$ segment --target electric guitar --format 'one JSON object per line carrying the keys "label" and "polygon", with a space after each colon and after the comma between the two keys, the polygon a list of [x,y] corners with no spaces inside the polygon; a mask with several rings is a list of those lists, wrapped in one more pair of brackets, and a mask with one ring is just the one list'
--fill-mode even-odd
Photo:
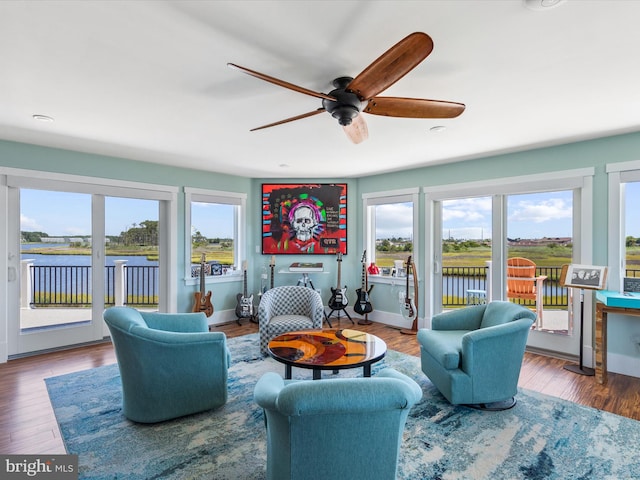
{"label": "electric guitar", "polygon": [[211,300],[212,292],[208,291],[205,295],[205,273],[206,255],[203,253],[201,257],[200,274],[200,291],[194,293],[195,300],[192,312],[204,312],[207,317],[209,317],[214,313],[214,308]]}
{"label": "electric guitar", "polygon": [[404,302],[401,308],[401,312],[404,318],[411,321],[415,320],[417,317],[417,309],[415,305],[414,300],[410,297],[409,290],[409,282],[412,271],[413,265],[411,256],[409,256],[406,265],[406,289]]}
{"label": "electric guitar", "polygon": [[354,311],[360,315],[368,314],[373,311],[373,307],[370,301],[369,295],[371,292],[374,286],[368,287],[368,279],[366,269],[366,250],[365,250],[361,259],[362,265],[362,282],[361,287],[356,290],[358,299],[354,305]]}
{"label": "electric guitar", "polygon": [[328,303],[329,307],[333,310],[339,310],[343,309],[347,306],[348,300],[346,294],[347,287],[342,288],[340,287],[341,281],[341,273],[342,253],[338,251],[337,256],[338,269],[337,272],[337,286],[335,289],[331,286],[332,295]]}
{"label": "electric guitar", "polygon": [[237,294],[237,305],[235,311],[236,315],[238,319],[245,318],[253,318],[254,314],[253,293],[249,296],[247,292],[247,265],[245,261],[243,264],[243,280],[244,284],[243,293]]}
{"label": "electric guitar", "polygon": [[275,260],[275,256],[273,256],[271,257],[270,266],[270,289],[273,289],[274,287],[274,276]]}

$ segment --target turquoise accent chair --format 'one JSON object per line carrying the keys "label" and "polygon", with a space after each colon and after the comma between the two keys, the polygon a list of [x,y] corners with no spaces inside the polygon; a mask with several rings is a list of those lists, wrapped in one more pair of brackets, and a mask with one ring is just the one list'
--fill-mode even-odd
{"label": "turquoise accent chair", "polygon": [[267,438],[267,480],[315,480],[338,479],[361,480],[394,480],[404,428],[409,411],[422,397],[422,391],[416,381],[388,367],[371,378],[345,378],[286,382],[276,373],[265,373],[255,386],[254,395],[255,402],[264,409]]}
{"label": "turquoise accent chair", "polygon": [[489,409],[505,409],[515,405],[515,396],[528,335],[536,315],[527,308],[510,302],[496,301],[487,304],[464,308],[435,315],[432,319],[432,329],[420,329],[416,337],[420,345],[422,370],[451,404],[463,404]]}
{"label": "turquoise accent chair", "polygon": [[224,333],[208,331],[208,323],[204,313],[172,314],[140,311],[127,307],[111,307],[104,311],[103,317],[110,331],[122,382],[124,415],[132,421],[143,423],[155,423],[219,407],[227,402],[227,382],[230,357]]}

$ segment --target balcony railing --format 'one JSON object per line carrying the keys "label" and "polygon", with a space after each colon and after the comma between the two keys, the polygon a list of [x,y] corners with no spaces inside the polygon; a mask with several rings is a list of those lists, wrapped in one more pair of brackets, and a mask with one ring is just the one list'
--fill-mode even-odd
{"label": "balcony railing", "polygon": [[[30,286],[25,291],[27,298],[23,298],[23,305],[33,307],[49,307],[90,306],[92,301],[92,270],[90,266],[37,266],[27,262],[23,267],[23,275],[27,277],[26,284]],[[158,266],[126,266],[123,261],[116,261],[116,266],[105,266],[105,305],[158,306],[159,289]],[[470,290],[487,291],[487,279],[490,267],[459,266],[442,268],[443,289],[443,306],[450,308],[460,307],[466,305],[466,293]],[[562,267],[538,267],[535,274],[548,276],[544,283],[544,307],[557,308],[567,307],[568,302],[568,289],[560,285],[559,280]],[[640,277],[640,269],[628,269],[624,272],[627,277]],[[532,301],[520,300],[521,304],[530,305]]]}
{"label": "balcony railing", "polygon": [[[460,307],[466,305],[467,301],[466,295],[468,291],[473,290],[487,291],[487,280],[489,272],[489,266],[479,267],[458,266],[458,267],[442,267],[443,291],[443,307],[450,308]],[[536,276],[546,276],[547,278],[544,282],[543,307],[554,308],[568,307],[568,289],[559,284],[562,267],[536,267]],[[640,269],[625,269],[625,277],[640,277]],[[529,300],[513,299],[514,303],[518,303],[529,306],[534,305],[535,302]]]}
{"label": "balcony railing", "polygon": [[[25,283],[29,286],[21,304],[33,307],[68,307],[89,306],[92,302],[92,267],[72,265],[66,266],[41,266],[28,263],[23,265],[23,273],[26,277]],[[105,305],[158,306],[159,290],[158,266],[130,266],[124,265],[124,261],[116,261],[116,266],[105,266]]]}

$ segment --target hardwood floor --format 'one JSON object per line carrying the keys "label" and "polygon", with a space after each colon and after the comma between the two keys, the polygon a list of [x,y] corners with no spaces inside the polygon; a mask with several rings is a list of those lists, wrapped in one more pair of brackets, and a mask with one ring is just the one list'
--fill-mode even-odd
{"label": "hardwood floor", "polygon": [[[64,448],[43,379],[49,377],[115,363],[115,356],[111,344],[107,342],[94,345],[12,360],[5,364],[0,364],[0,454],[23,454],[66,453]],[[564,369],[566,361],[558,359],[527,353],[524,360],[519,383],[521,387],[635,419],[640,421],[640,378],[609,373],[607,386],[596,384],[594,378],[574,374]],[[376,335],[385,340],[389,348],[415,356],[419,356],[419,348],[415,337],[402,334],[396,329],[375,323],[369,326],[357,326],[356,328]],[[213,328],[225,332],[229,338],[258,331],[257,325],[243,321],[243,326],[232,324]],[[351,326],[347,319],[332,322],[336,326],[347,328]]]}

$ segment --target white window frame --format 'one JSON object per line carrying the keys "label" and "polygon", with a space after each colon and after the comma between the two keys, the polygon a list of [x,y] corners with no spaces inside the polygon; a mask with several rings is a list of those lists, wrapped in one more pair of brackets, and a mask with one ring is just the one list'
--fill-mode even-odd
{"label": "white window frame", "polygon": [[[363,243],[363,248],[368,252],[367,259],[369,263],[375,262],[376,242],[376,238],[375,206],[388,204],[412,202],[413,206],[413,216],[412,220],[413,238],[413,263],[419,264],[418,254],[419,236],[418,216],[419,208],[419,188],[411,188],[407,189],[379,192],[366,193],[362,195],[363,215],[363,230],[364,234]],[[392,283],[396,280],[387,276],[377,275],[369,275],[369,281],[373,283]]]}
{"label": "white window frame", "polygon": [[[435,255],[436,249],[436,237],[441,235],[437,205],[443,200],[461,198],[493,196],[492,231],[492,238],[506,239],[506,212],[505,197],[509,195],[528,193],[550,192],[560,190],[574,190],[574,209],[573,230],[574,246],[573,251],[574,259],[579,263],[592,264],[593,248],[593,178],[596,170],[592,167],[578,169],[502,178],[465,183],[423,187],[425,198],[425,230],[432,224],[434,229],[431,235],[425,232],[426,243],[425,254],[427,259],[434,259],[425,263],[425,289],[426,299],[425,316],[428,320],[437,312],[434,308],[437,289],[434,285],[437,272],[441,266]],[[506,241],[497,246],[494,241],[492,252],[492,264],[499,267],[493,269],[490,288],[496,300],[504,297],[506,275],[505,271]],[[565,343],[574,341],[572,335],[568,339],[547,335],[544,340],[545,348],[556,351],[574,350],[578,348],[577,341],[574,349],[572,345],[568,348]],[[591,340],[593,336],[591,318],[585,318],[584,345],[586,359],[591,357]],[[591,312],[593,307],[591,295],[585,298],[585,312]],[[538,332],[531,332],[529,336],[530,344],[538,343]]]}
{"label": "white window frame", "polygon": [[626,268],[625,223],[625,183],[640,182],[640,160],[606,165],[605,171],[608,175],[608,190],[609,194],[608,203],[608,264],[609,271],[607,277],[608,289],[616,291],[622,289],[622,280]]}
{"label": "white window frame", "polygon": [[[160,241],[160,298],[159,311],[177,312],[177,300],[176,285],[170,279],[176,277],[177,249],[177,206],[179,187],[61,173],[31,170],[9,167],[0,167],[0,208],[6,220],[0,223],[0,284],[9,285],[9,281],[15,278],[19,266],[15,260],[20,258],[12,239],[11,246],[7,240],[15,238],[20,229],[19,212],[10,211],[10,205],[16,204],[17,190],[21,188],[92,194],[92,238],[104,238],[104,197],[108,196],[155,200],[159,201]],[[13,342],[18,335],[18,327],[16,323],[9,323],[9,318],[14,318],[18,315],[14,310],[18,307],[6,290],[0,294],[0,363],[4,363],[15,348],[14,344],[9,348],[8,342]],[[104,242],[94,242],[92,250],[93,264],[101,264],[105,254]],[[104,279],[102,275],[93,275],[93,292],[104,291]],[[101,318],[104,305],[96,300],[92,305],[92,319]],[[96,336],[109,335],[105,324],[96,321],[92,327],[96,329]],[[14,284],[9,288],[17,288]]]}
{"label": "white window frame", "polygon": [[235,269],[225,275],[217,276],[206,276],[205,283],[221,283],[233,281],[242,281],[243,273],[240,267],[246,259],[244,248],[246,231],[246,205],[247,193],[229,192],[188,187],[184,187],[185,201],[185,265],[184,280],[186,285],[196,285],[200,280],[191,276],[191,233],[192,223],[191,206],[192,202],[215,203],[235,206],[234,227],[234,249]]}

